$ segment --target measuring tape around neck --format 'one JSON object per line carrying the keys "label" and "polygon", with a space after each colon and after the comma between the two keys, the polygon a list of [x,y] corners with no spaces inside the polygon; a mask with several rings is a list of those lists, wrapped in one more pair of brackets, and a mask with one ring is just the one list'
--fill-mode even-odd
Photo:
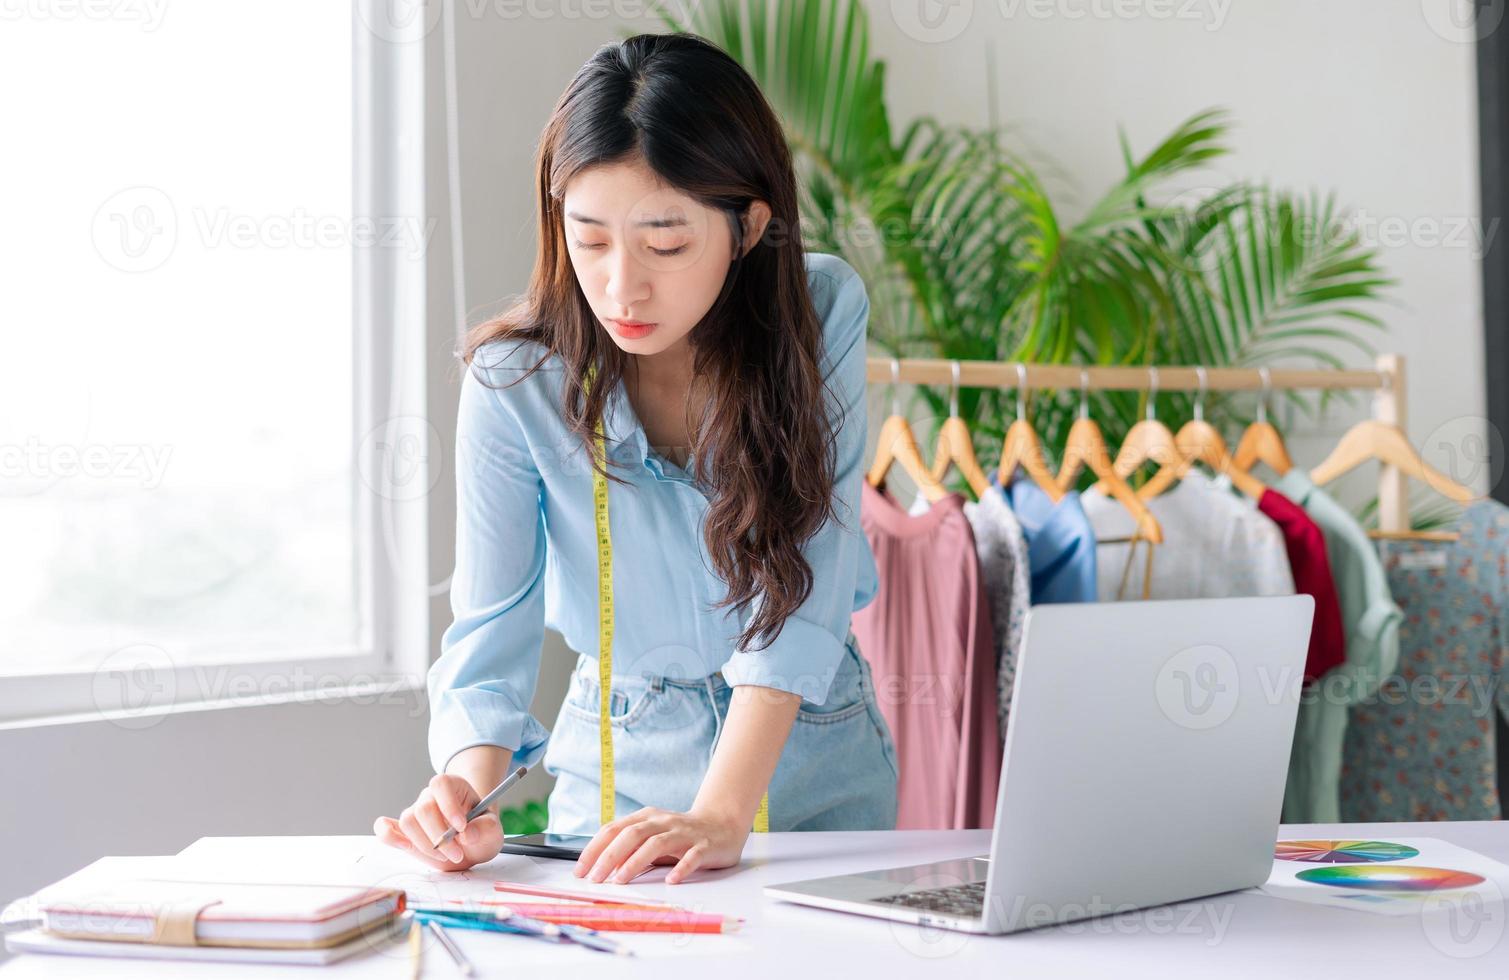
{"label": "measuring tape around neck", "polygon": [[[598,673],[599,687],[600,820],[603,826],[615,819],[616,796],[614,759],[610,719],[614,612],[612,569],[612,546],[610,528],[608,487],[605,475],[593,466],[593,493],[597,550],[599,639]],[[753,832],[768,832],[768,792],[762,796],[753,824]],[[603,425],[599,418],[593,439],[596,458],[606,466],[606,451]],[[583,389],[588,388],[595,377],[595,367],[589,367]]]}

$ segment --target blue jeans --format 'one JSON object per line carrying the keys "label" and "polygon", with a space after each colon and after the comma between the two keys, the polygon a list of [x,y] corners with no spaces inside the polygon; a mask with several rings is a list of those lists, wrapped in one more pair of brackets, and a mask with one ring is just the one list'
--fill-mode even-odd
{"label": "blue jeans", "polygon": [[[820,706],[802,702],[769,788],[769,827],[770,831],[894,829],[897,806],[897,760],[893,739],[880,712],[869,667],[851,632],[826,701]],[[719,673],[691,681],[658,676],[615,677],[609,700],[615,768],[615,814],[622,817],[646,805],[680,812],[690,809],[705,774],[733,691]],[[542,760],[557,781],[548,801],[548,832],[591,836],[600,826],[599,688],[595,658],[580,657]]]}

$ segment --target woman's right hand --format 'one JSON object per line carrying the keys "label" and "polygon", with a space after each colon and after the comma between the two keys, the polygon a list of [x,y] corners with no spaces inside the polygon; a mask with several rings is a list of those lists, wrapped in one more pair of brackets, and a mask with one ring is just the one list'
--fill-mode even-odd
{"label": "woman's right hand", "polygon": [[[468,781],[460,776],[441,774],[433,777],[411,805],[402,811],[397,819],[381,815],[374,823],[374,833],[383,843],[411,853],[426,864],[441,870],[459,871],[490,860],[499,854],[503,840],[501,824],[496,810],[489,809],[467,825],[466,814],[480,801],[480,796]],[[438,851],[431,844],[453,826],[462,829]]]}

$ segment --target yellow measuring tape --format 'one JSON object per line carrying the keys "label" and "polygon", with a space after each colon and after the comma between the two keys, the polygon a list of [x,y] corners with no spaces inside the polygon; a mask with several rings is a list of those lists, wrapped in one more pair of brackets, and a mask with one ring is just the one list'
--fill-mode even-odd
{"label": "yellow measuring tape", "polygon": [[[614,760],[610,717],[614,612],[612,570],[612,549],[609,514],[608,484],[604,474],[594,466],[593,481],[599,605],[599,642],[598,673],[600,698],[599,727],[600,759],[600,822],[605,825],[614,819],[616,797]],[[760,833],[768,832],[768,792],[762,796],[752,829]],[[596,458],[606,464],[605,436],[600,419],[593,436]],[[589,367],[584,387],[588,387],[595,376],[595,367]]]}

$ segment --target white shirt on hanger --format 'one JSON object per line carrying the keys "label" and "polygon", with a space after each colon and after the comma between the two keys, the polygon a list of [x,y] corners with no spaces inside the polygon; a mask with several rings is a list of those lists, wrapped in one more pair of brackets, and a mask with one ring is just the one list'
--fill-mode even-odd
{"label": "white shirt on hanger", "polygon": [[[1129,543],[1100,544],[1097,549],[1097,591],[1100,601],[1142,598],[1147,547],[1153,548],[1151,582],[1146,599],[1165,599],[1294,594],[1295,588],[1281,529],[1257,508],[1257,502],[1231,492],[1229,479],[1192,472],[1172,488],[1145,502],[1163,531],[1163,544],[1138,543],[1133,555]],[[1135,519],[1119,501],[1093,488],[1082,494],[1082,504],[1099,540],[1130,537],[1135,530]]]}

